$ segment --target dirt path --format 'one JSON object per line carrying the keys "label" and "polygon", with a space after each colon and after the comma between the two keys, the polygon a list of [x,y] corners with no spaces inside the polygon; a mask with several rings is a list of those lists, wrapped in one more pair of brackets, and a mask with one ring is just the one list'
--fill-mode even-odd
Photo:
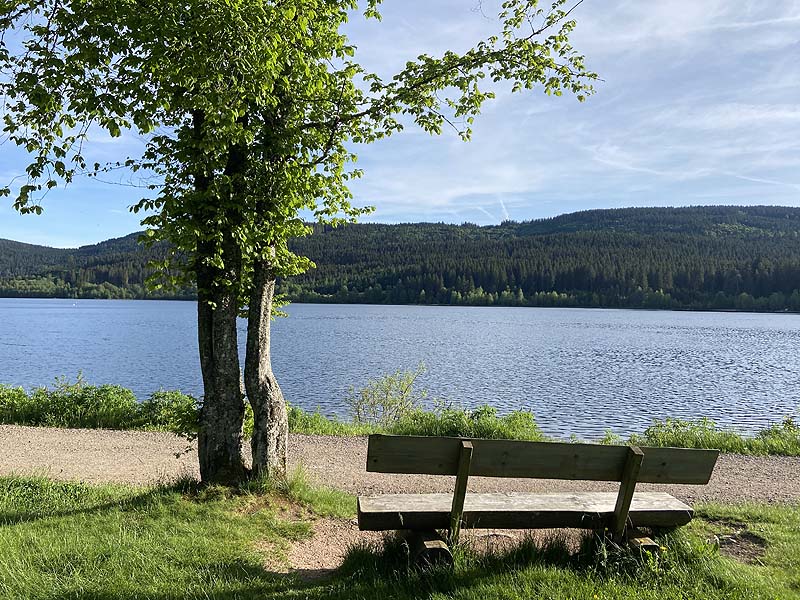
{"label": "dirt path", "polygon": [[[187,454],[187,442],[173,435],[164,433],[53,429],[0,425],[0,474],[39,474],[61,479],[142,484],[171,480],[183,476],[199,476],[193,446]],[[290,452],[292,467],[301,465],[317,482],[358,494],[453,491],[453,478],[447,477],[366,473],[366,438],[291,435]],[[659,486],[643,484],[636,489],[657,489],[666,491],[689,503],[697,501],[791,503],[800,503],[800,458],[721,455],[710,483],[705,486]],[[360,532],[353,522],[321,519],[315,523],[315,536],[295,545],[290,554],[292,568],[302,573],[320,574],[339,565],[347,549],[353,543],[379,540],[377,536]],[[573,490],[615,491],[615,483],[485,478],[470,478],[470,491],[522,491],[543,492]]]}

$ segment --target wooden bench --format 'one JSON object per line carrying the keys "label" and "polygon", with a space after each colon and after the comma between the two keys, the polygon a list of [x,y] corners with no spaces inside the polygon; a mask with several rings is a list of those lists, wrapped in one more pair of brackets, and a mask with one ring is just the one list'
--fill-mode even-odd
{"label": "wooden bench", "polygon": [[[449,542],[457,542],[460,528],[509,529],[568,528],[607,529],[618,539],[622,539],[628,527],[675,527],[688,523],[694,514],[691,507],[664,492],[633,492],[637,483],[688,484],[707,484],[720,451],[677,448],[660,448],[583,444],[433,437],[370,435],[368,443],[367,472],[456,476],[454,494],[392,494],[358,497],[358,521],[360,529],[369,531],[406,530],[421,532],[449,530]],[[621,482],[618,493],[582,492],[537,494],[523,493],[466,493],[469,475],[491,477],[605,481]]]}

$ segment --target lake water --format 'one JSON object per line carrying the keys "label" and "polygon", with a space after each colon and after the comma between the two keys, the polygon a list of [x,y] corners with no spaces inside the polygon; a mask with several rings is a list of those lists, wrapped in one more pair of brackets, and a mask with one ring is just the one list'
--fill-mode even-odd
{"label": "lake water", "polygon": [[[780,314],[661,312],[619,310],[335,305],[294,305],[288,307],[289,318],[275,321],[273,340],[274,367],[287,399],[297,405],[329,415],[347,416],[343,400],[350,385],[361,386],[370,378],[425,363],[428,370],[419,382],[434,396],[469,407],[489,403],[504,412],[519,408],[532,410],[546,434],[597,438],[608,428],[623,435],[642,430],[654,419],[707,417],[749,433],[797,412],[800,400],[800,316]],[[195,305],[191,302],[0,299],[0,382],[29,388],[50,383],[59,375],[74,377],[81,370],[89,383],[115,383],[132,389],[141,398],[162,387],[200,395],[202,390],[196,343]],[[240,323],[241,340],[244,344],[244,323]]]}

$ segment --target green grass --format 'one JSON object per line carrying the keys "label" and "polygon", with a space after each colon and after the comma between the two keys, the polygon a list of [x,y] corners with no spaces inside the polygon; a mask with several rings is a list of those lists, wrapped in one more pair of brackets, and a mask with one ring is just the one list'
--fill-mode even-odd
{"label": "green grass", "polygon": [[311,435],[356,436],[382,432],[383,428],[370,424],[358,424],[324,416],[317,412],[308,412],[296,406],[289,406],[288,418],[290,432]]}
{"label": "green grass", "polygon": [[[184,598],[235,600],[294,598],[323,599],[379,598],[388,599],[554,599],[747,600],[800,598],[800,507],[704,505],[698,508],[698,518],[682,530],[657,538],[666,550],[656,557],[618,548],[590,536],[575,553],[558,536],[545,543],[524,543],[511,551],[484,556],[457,547],[455,569],[420,570],[411,566],[402,545],[391,542],[386,549],[355,547],[340,570],[323,580],[308,580],[275,572],[285,559],[289,542],[308,536],[312,514],[352,516],[353,499],[345,494],[315,490],[300,474],[284,484],[253,483],[238,491],[215,487],[200,489],[190,482],[148,488],[56,482],[41,478],[0,477],[0,599],[162,600]],[[740,522],[767,541],[766,553],[751,565],[726,557],[705,540]],[[287,504],[290,498],[303,506]]]}
{"label": "green grass", "polygon": [[783,421],[761,431],[752,437],[743,436],[735,432],[719,428],[713,421],[706,419],[691,421],[676,419],[668,419],[664,421],[657,421],[642,434],[630,436],[629,443],[646,446],[663,446],[718,449],[724,452],[753,455],[773,455],[800,456],[800,424],[790,417]]}
{"label": "green grass", "polygon": [[586,538],[579,553],[573,553],[563,539],[556,537],[543,544],[525,542],[513,550],[488,556],[480,556],[464,552],[457,553],[455,569],[424,572],[406,568],[402,550],[390,549],[380,557],[367,552],[350,558],[352,562],[344,567],[359,575],[364,598],[370,593],[391,598],[444,598],[482,600],[488,598],[524,600],[531,598],[564,600],[583,599],[717,600],[794,599],[799,597],[796,578],[784,565],[771,565],[767,567],[743,565],[721,556],[714,549],[690,534],[674,534],[656,539],[664,548],[660,555],[643,555],[635,551],[613,547],[593,537]]}
{"label": "green grass", "polygon": [[146,489],[111,486],[96,487],[28,478],[4,478],[0,480],[0,598],[62,599],[161,598],[205,597],[209,590],[220,598],[235,597],[236,590],[273,590],[277,579],[264,568],[264,556],[257,551],[256,540],[269,545],[279,563],[289,540],[307,536],[309,525],[282,520],[267,507],[250,510],[251,497],[197,492],[190,484]]}
{"label": "green grass", "polygon": [[317,413],[308,413],[297,407],[291,407],[289,413],[289,426],[291,432],[313,435],[332,435],[349,436],[379,433],[402,435],[472,437],[537,441],[546,439],[531,413],[527,411],[515,411],[507,415],[498,415],[496,409],[487,405],[472,410],[459,408],[441,408],[430,411],[414,409],[387,424],[358,423],[342,421],[325,417]]}
{"label": "green grass", "polygon": [[[800,599],[800,506],[744,506],[702,505],[698,511],[698,518],[681,530],[654,536],[664,551],[655,556],[617,547],[589,533],[578,552],[573,552],[558,534],[544,543],[525,542],[510,551],[483,556],[461,550],[456,552],[455,570],[420,571],[408,568],[408,559],[400,546],[390,546],[379,555],[366,548],[352,553],[342,572],[358,579],[363,597],[373,597],[459,599],[485,600],[491,598],[526,600],[531,598],[569,600],[578,599],[723,600]],[[722,554],[718,547],[705,541],[732,522],[744,522],[748,530],[762,536],[767,542],[766,553],[753,564],[746,564]]]}
{"label": "green grass", "polygon": [[115,385],[90,386],[79,374],[75,383],[63,378],[57,379],[53,387],[40,387],[27,394],[24,389],[0,385],[0,423],[37,426],[80,428],[95,428],[128,430],[134,429],[170,431],[188,437],[196,435],[198,427],[198,403],[196,399],[176,391],[158,391],[142,402],[138,402],[131,390]]}
{"label": "green grass", "polygon": [[271,481],[267,480],[252,482],[244,486],[247,491],[260,495],[282,496],[305,506],[317,516],[349,519],[356,515],[356,498],[351,494],[332,488],[315,485],[310,482],[305,471],[302,467],[298,467],[286,480]]}

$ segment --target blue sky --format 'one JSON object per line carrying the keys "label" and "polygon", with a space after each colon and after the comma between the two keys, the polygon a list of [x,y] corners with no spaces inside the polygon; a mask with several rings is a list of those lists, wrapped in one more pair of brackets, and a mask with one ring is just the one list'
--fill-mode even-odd
{"label": "blue sky", "polygon": [[[585,0],[575,12],[579,26],[572,38],[574,46],[587,57],[588,66],[600,75],[596,94],[583,104],[568,96],[550,98],[537,91],[512,95],[503,87],[476,122],[472,143],[462,143],[453,132],[434,138],[412,128],[388,140],[356,149],[366,176],[352,187],[358,203],[378,207],[368,220],[382,222],[430,221],[496,223],[506,218],[525,220],[592,208],[713,204],[776,204],[800,207],[800,0],[743,1],[739,0]],[[355,21],[347,29],[366,67],[388,76],[420,52],[437,53],[449,48],[461,51],[496,28],[494,2],[484,0],[480,11],[475,0],[387,1],[382,23]],[[124,185],[82,180],[48,195],[43,216],[18,216],[12,211],[9,199],[0,199],[0,237],[53,246],[79,246],[139,230],[138,219],[126,210],[142,193]],[[132,135],[116,139],[96,138],[91,147],[92,160],[113,160],[139,154],[144,143]],[[0,177],[5,182],[25,168],[25,154],[6,145],[0,147]]]}

